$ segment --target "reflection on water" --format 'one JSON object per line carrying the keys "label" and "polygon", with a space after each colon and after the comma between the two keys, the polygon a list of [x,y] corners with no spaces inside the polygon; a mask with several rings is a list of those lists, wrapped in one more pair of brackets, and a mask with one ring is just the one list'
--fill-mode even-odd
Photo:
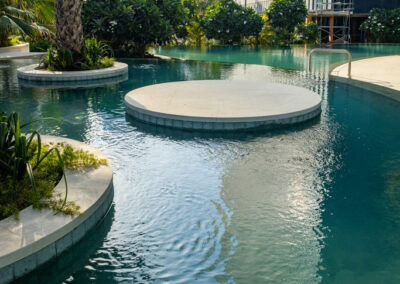
{"label": "reflection on water", "polygon": [[[262,47],[240,46],[210,46],[186,48],[187,47],[177,47],[169,48],[161,47],[154,51],[154,53],[167,56],[196,60],[214,61],[238,63],[251,64],[258,64],[270,66],[300,70],[305,70],[308,65],[308,55],[311,49],[319,46],[296,45],[281,47]],[[353,59],[394,54],[400,54],[400,45],[382,44],[351,44],[349,45],[333,45],[332,48],[341,49],[347,49],[351,52]],[[313,55],[313,70],[319,70],[327,73],[329,65],[335,63],[347,60],[347,56],[342,54],[317,54]]]}
{"label": "reflection on water", "polygon": [[[309,74],[303,71],[287,70],[263,66],[210,62],[143,60],[129,60],[129,80],[96,88],[66,90],[20,87],[14,71],[27,60],[0,63],[0,111],[20,111],[24,120],[49,116],[60,118],[60,122],[43,122],[41,132],[81,140],[101,149],[111,160],[114,172],[114,211],[103,224],[63,257],[40,270],[22,279],[20,283],[58,283],[63,282],[86,283],[149,282],[198,283],[399,283],[400,251],[399,234],[400,214],[399,187],[396,174],[400,168],[400,151],[398,145],[400,138],[400,107],[398,103],[370,92],[335,82],[328,82],[326,74]],[[292,128],[265,132],[251,131],[219,134],[182,131],[144,124],[126,116],[122,97],[130,90],[150,84],[191,79],[212,79],[259,80],[291,84],[308,88],[320,94],[323,100],[321,118]]]}

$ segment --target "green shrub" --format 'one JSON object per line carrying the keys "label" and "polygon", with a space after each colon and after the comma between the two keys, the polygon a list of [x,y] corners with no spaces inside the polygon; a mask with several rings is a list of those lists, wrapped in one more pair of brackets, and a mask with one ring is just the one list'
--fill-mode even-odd
{"label": "green shrub", "polygon": [[40,60],[40,67],[51,71],[68,71],[77,69],[76,65],[76,61],[74,59],[74,55],[72,51],[65,49],[57,49],[59,50],[54,49],[52,45],[48,48],[47,54]]}
{"label": "green shrub", "polygon": [[[92,38],[85,40],[82,55],[82,69],[98,69],[112,66],[114,62],[108,57],[113,55],[112,49],[109,48],[106,44],[102,42],[97,40],[96,38],[92,37]],[[104,62],[107,66],[104,66]]]}
{"label": "green shrub", "polygon": [[218,40],[223,44],[230,44],[239,43],[243,37],[258,36],[263,26],[263,21],[260,15],[259,15],[251,8],[245,8],[232,0],[220,0],[215,2],[207,8],[206,12],[202,20],[201,25],[205,34],[208,39],[214,39]]}
{"label": "green shrub", "polygon": [[[69,168],[79,168],[95,166],[106,163],[105,160],[96,159],[94,155],[82,150],[76,150],[66,143],[51,144],[49,145],[42,143],[41,137],[37,131],[27,130],[26,134],[22,134],[21,130],[32,125],[35,121],[20,125],[18,113],[12,113],[7,117],[5,113],[0,113],[0,220],[14,214],[17,218],[20,210],[30,205],[37,209],[49,208],[55,211],[73,215],[79,213],[79,206],[71,202],[67,202],[68,190],[67,180],[64,171],[64,167]],[[66,189],[64,197],[54,192],[54,188],[64,175]]]}
{"label": "green shrub", "polygon": [[188,44],[191,46],[200,46],[205,40],[205,36],[200,24],[198,20],[194,20],[187,26],[186,27],[188,40]]}
{"label": "green shrub", "polygon": [[320,34],[320,30],[317,24],[313,22],[309,22],[308,24],[302,23],[295,27],[295,34],[298,36],[297,41],[303,43],[316,44],[320,44],[321,40]]}
{"label": "green shrub", "polygon": [[113,1],[105,0],[88,0],[84,2],[82,13],[83,26],[86,34],[92,35],[101,40],[108,42],[114,50],[116,55],[125,57],[134,56],[145,57],[147,48],[151,45],[158,45],[167,44],[171,42],[178,29],[185,25],[187,20],[185,15],[185,11],[180,0],[165,0],[161,1],[153,0],[117,0]]}
{"label": "green shrub", "polygon": [[400,8],[391,10],[385,9],[380,9],[376,8],[371,10],[368,19],[361,24],[360,29],[368,33],[369,39],[371,41],[385,43],[400,43]]}
{"label": "green shrub", "polygon": [[275,31],[276,36],[278,41],[283,44],[288,44],[292,42],[294,38],[295,27],[304,22],[308,12],[304,0],[273,0],[269,7],[265,12],[271,24]]}
{"label": "green shrub", "polygon": [[92,38],[85,40],[83,50],[81,55],[66,49],[54,49],[52,45],[48,48],[47,53],[40,61],[40,67],[51,71],[61,71],[84,70],[90,70],[106,68],[113,66],[115,59],[112,57],[113,53],[112,49],[102,42],[92,37]]}
{"label": "green shrub", "polygon": [[51,44],[48,40],[44,40],[38,39],[40,40],[32,41],[29,44],[30,52],[46,52],[50,46]]}

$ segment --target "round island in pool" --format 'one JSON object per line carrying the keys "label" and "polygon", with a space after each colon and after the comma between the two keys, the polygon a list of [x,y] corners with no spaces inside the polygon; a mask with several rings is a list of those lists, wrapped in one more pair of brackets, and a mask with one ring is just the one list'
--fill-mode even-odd
{"label": "round island in pool", "polygon": [[307,89],[289,85],[252,81],[204,80],[198,81],[187,81],[158,84],[135,89],[125,96],[125,106],[128,114],[139,120],[154,124],[170,127],[200,130],[231,130],[257,128],[272,128],[291,125],[309,120],[319,115],[321,111],[321,99],[319,95]]}

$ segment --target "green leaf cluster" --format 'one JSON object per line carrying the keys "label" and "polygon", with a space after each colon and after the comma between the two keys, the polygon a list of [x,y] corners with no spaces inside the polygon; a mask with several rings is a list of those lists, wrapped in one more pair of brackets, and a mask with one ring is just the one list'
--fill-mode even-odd
{"label": "green leaf cluster", "polygon": [[[72,202],[67,202],[68,190],[68,186],[64,168],[73,169],[91,167],[106,163],[105,159],[97,159],[94,155],[82,150],[76,150],[66,143],[50,144],[50,145],[42,143],[40,134],[36,131],[32,129],[32,124],[39,120],[20,125],[19,114],[13,112],[8,116],[4,113],[0,113],[0,219],[13,215],[17,217],[20,210],[30,205],[37,209],[48,208],[67,214],[79,214],[79,206]],[[66,187],[64,198],[59,194],[54,192],[55,185],[60,181],[63,176]],[[20,130],[31,126],[24,135]]]}
{"label": "green leaf cluster", "polygon": [[371,41],[383,43],[400,43],[400,8],[396,9],[386,9],[376,8],[371,10],[368,19],[363,22],[360,27],[361,30],[368,33],[369,38]]}
{"label": "green leaf cluster", "polygon": [[274,29],[276,35],[281,43],[287,44],[293,42],[295,34],[294,35],[296,26],[304,23],[308,12],[304,0],[273,0],[269,7],[265,12],[265,13],[269,20],[271,25]]}
{"label": "green leaf cluster", "polygon": [[50,33],[49,29],[39,23],[46,22],[50,19],[48,10],[44,8],[53,0],[40,0],[20,1],[2,0],[0,3],[0,46],[7,46],[10,34],[18,34],[24,36],[36,37],[45,35]]}
{"label": "green leaf cluster", "polygon": [[144,56],[148,47],[155,44],[160,45],[169,43],[173,40],[173,36],[180,27],[186,24],[186,17],[185,10],[180,0],[117,0],[113,1],[105,0],[88,0],[83,4],[82,17],[84,30],[86,34],[93,35],[97,38],[108,42],[114,50],[117,56]]}
{"label": "green leaf cluster", "polygon": [[210,5],[207,9],[201,23],[202,28],[207,38],[219,40],[223,44],[231,44],[240,43],[243,37],[258,36],[264,25],[262,18],[251,8],[245,8],[232,0],[219,0]]}
{"label": "green leaf cluster", "polygon": [[49,47],[45,56],[41,58],[40,67],[52,71],[61,71],[84,70],[102,69],[113,66],[115,60],[113,57],[113,50],[109,46],[93,37],[92,38],[85,40],[82,54],[78,54],[68,49],[54,49],[52,45]]}

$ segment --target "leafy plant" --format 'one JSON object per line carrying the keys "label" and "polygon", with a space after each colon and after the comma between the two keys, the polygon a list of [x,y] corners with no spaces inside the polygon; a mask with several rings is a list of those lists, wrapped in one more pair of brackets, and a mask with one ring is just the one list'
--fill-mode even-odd
{"label": "leafy plant", "polygon": [[[86,40],[84,44],[82,55],[83,59],[82,60],[82,69],[95,69],[107,67],[114,65],[110,60],[109,56],[111,57],[113,56],[113,52],[111,48],[103,42],[99,41],[94,37]],[[104,66],[105,62],[108,66]]]}
{"label": "leafy plant", "polygon": [[99,69],[113,66],[115,59],[111,57],[113,53],[112,49],[102,42],[93,37],[84,41],[84,46],[81,54],[75,53],[67,49],[54,49],[52,45],[48,48],[47,53],[40,61],[40,67],[51,71],[80,70],[88,70]]}
{"label": "leafy plant", "polygon": [[173,40],[173,36],[179,28],[186,24],[185,10],[180,0],[165,0],[161,1],[153,0],[117,0],[113,1],[107,0],[86,0],[84,4],[82,12],[83,24],[84,30],[86,34],[93,35],[97,38],[110,44],[117,56],[137,56],[142,57],[146,55],[147,48],[151,45],[156,45],[167,44]]}
{"label": "leafy plant", "polygon": [[[13,215],[17,217],[20,210],[32,204],[34,208],[49,208],[58,212],[74,215],[79,213],[79,206],[72,202],[67,202],[68,190],[68,185],[64,168],[79,168],[95,166],[106,163],[106,160],[100,159],[96,159],[94,155],[82,150],[76,150],[66,143],[48,144],[43,144],[40,134],[36,131],[32,130],[32,124],[42,119],[36,120],[25,124],[21,124],[17,113],[12,113],[8,116],[4,113],[0,113],[0,219]],[[65,193],[63,198],[60,194],[54,192],[54,187],[63,177],[65,184]],[[25,134],[22,134],[21,130],[30,127]]]}
{"label": "leafy plant", "polygon": [[76,63],[75,65],[74,55],[72,51],[65,49],[60,49],[58,50],[54,49],[52,45],[50,45],[45,56],[41,58],[39,66],[42,68],[52,71],[57,71],[72,70],[76,69]]}
{"label": "leafy plant", "polygon": [[194,20],[187,26],[186,26],[188,41],[189,45],[192,46],[200,46],[205,39],[205,36],[200,24],[198,20]]}
{"label": "leafy plant", "polygon": [[47,40],[37,39],[39,40],[30,41],[29,45],[30,51],[31,52],[46,52],[51,45],[51,43]]}
{"label": "leafy plant", "polygon": [[297,42],[315,44],[320,44],[321,40],[320,34],[320,30],[317,24],[313,22],[306,23],[308,24],[302,23],[295,27],[295,33],[298,38]]}
{"label": "leafy plant", "polygon": [[[57,148],[53,148],[43,153],[42,152],[42,148],[41,137],[37,131],[28,131],[28,134],[23,135],[20,130],[36,122],[34,121],[21,125],[20,122],[19,117],[17,113],[12,113],[7,117],[5,113],[0,113],[0,167],[1,168],[0,177],[1,182],[9,178],[11,179],[13,192],[16,191],[18,183],[26,176],[29,177],[30,185],[36,198],[38,197],[37,192],[37,188],[35,178],[33,173],[40,165],[47,156],[53,151],[57,154],[59,164],[66,186],[65,198],[62,207],[66,204],[68,189],[67,181],[65,176],[63,160]],[[37,143],[33,143],[35,138],[36,138]]]}
{"label": "leafy plant", "polygon": [[36,17],[33,8],[36,6],[34,5],[39,3],[39,0],[25,1],[21,1],[16,4],[10,0],[2,0],[0,3],[0,46],[6,45],[9,39],[9,36],[13,33],[17,33],[23,35],[36,36],[40,34],[44,34],[49,33],[49,30],[43,26],[36,24],[41,21]]}
{"label": "leafy plant", "polygon": [[367,32],[370,40],[375,42],[390,43],[400,43],[400,8],[391,10],[387,9],[380,9],[376,8],[371,10],[368,19],[363,22],[360,27],[361,30]]}
{"label": "leafy plant", "polygon": [[263,26],[263,21],[260,15],[259,15],[251,8],[245,8],[238,4],[232,0],[219,0],[210,5],[207,9],[201,23],[202,27],[207,38],[220,40],[222,44],[230,44],[239,43],[243,37],[258,36]]}
{"label": "leafy plant", "polygon": [[293,39],[294,35],[295,27],[304,22],[307,14],[307,9],[304,0],[273,0],[269,7],[265,12],[271,24],[275,31],[275,33],[281,43],[286,44],[290,43]]}

